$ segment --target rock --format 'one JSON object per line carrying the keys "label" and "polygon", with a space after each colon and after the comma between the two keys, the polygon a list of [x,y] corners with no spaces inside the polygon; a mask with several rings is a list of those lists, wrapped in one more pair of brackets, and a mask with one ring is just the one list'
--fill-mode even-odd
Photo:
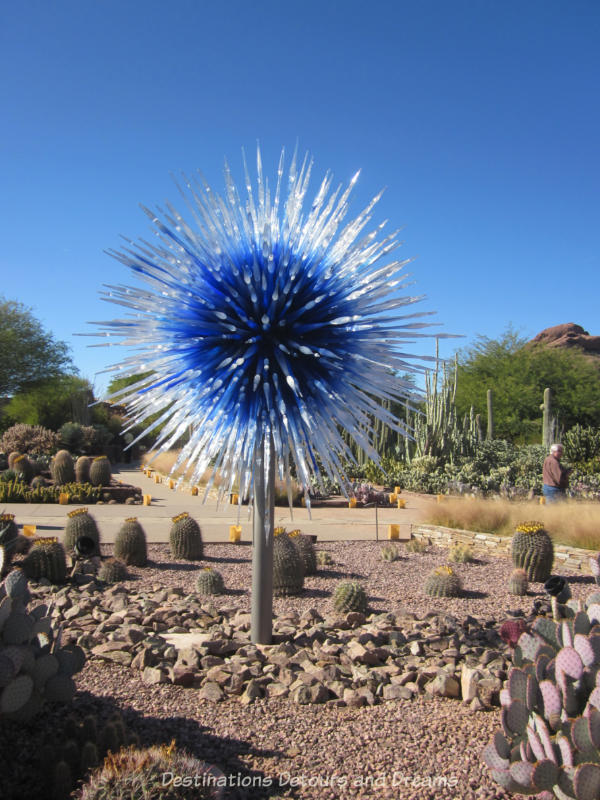
{"label": "rock", "polygon": [[251,703],[255,700],[263,697],[263,690],[259,683],[255,679],[251,679],[248,683],[241,697],[241,702],[245,704]]}
{"label": "rock", "polygon": [[458,698],[460,695],[460,686],[457,680],[451,676],[441,672],[431,681],[425,687],[427,692],[433,695],[438,696]]}
{"label": "rock", "polygon": [[270,683],[266,686],[265,691],[266,695],[270,698],[285,697],[289,694],[289,688],[284,684],[276,681]]}
{"label": "rock", "polygon": [[170,670],[170,676],[174,685],[178,685],[186,687],[192,686],[195,682],[196,678],[196,673],[187,666],[176,663]]}
{"label": "rock", "polygon": [[152,667],[146,667],[142,673],[142,682],[146,685],[155,685],[168,682],[168,680],[166,672],[158,668]]}
{"label": "rock", "polygon": [[225,684],[229,680],[231,676],[230,672],[226,671],[217,665],[207,670],[206,674],[207,680],[215,683],[221,686]]}
{"label": "rock", "polygon": [[408,687],[395,684],[388,684],[383,687],[382,696],[384,700],[409,699],[413,697],[413,692]]}
{"label": "rock", "polygon": [[461,694],[463,702],[471,702],[477,695],[477,684],[482,675],[481,671],[467,666],[463,664],[461,675]]}
{"label": "rock", "polygon": [[589,353],[600,354],[600,336],[592,336],[581,326],[574,323],[565,323],[545,329],[535,336],[529,345],[539,344],[543,344],[549,347],[567,347],[565,348],[577,347]]}
{"label": "rock", "polygon": [[360,694],[355,690],[348,688],[344,690],[343,699],[348,707],[360,707],[366,705],[367,701],[365,696]]}
{"label": "rock", "polygon": [[199,698],[215,703],[219,702],[224,699],[224,694],[220,686],[216,683],[212,681],[207,681],[200,689],[198,693]]}

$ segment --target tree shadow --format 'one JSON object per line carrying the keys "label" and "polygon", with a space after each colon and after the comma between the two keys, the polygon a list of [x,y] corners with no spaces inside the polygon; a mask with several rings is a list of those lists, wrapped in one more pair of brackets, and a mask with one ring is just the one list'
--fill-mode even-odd
{"label": "tree shadow", "polygon": [[460,596],[464,599],[484,599],[489,597],[489,593],[483,592],[476,590],[463,590]]}

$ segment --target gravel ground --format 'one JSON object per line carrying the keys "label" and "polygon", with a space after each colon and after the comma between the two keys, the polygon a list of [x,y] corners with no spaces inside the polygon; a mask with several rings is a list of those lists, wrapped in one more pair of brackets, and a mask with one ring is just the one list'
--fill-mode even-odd
{"label": "gravel ground", "polygon": [[[146,743],[175,739],[198,757],[217,765],[229,779],[226,798],[266,798],[289,797],[325,800],[329,798],[397,798],[403,800],[506,798],[510,797],[489,779],[481,761],[481,751],[501,722],[499,709],[474,714],[458,700],[421,697],[359,708],[343,708],[332,704],[299,706],[286,699],[259,700],[247,706],[232,698],[217,705],[198,699],[194,690],[172,685],[145,686],[136,670],[91,660],[76,677],[79,694],[76,702],[82,712],[93,710],[106,717],[118,706],[130,728]],[[433,568],[446,562],[448,552],[432,547],[424,554],[409,554],[400,546],[401,558],[395,562],[384,562],[379,555],[383,542],[337,543],[318,545],[332,554],[333,565],[306,579],[302,597],[273,600],[275,615],[315,608],[323,613],[331,610],[330,594],[338,581],[349,576],[364,582],[372,611],[410,611],[421,616],[434,609],[462,618],[468,615],[503,622],[509,610],[522,609],[528,613],[536,596],[541,596],[541,586],[534,583],[525,599],[509,595],[506,586],[512,566],[506,559],[486,558],[456,567],[463,580],[465,596],[455,599],[431,599],[422,592],[425,578]],[[205,563],[221,570],[229,593],[214,599],[214,605],[250,608],[251,550],[246,546],[206,545]],[[193,592],[198,565],[172,561],[165,545],[149,546],[150,567],[132,570],[131,590],[182,587],[185,593]],[[0,756],[10,763],[18,758],[24,775],[42,732],[52,726],[55,712],[49,711],[21,730],[8,723],[0,737]],[[569,576],[574,597],[584,596],[592,590],[593,579],[584,575]],[[12,797],[33,798],[25,777],[22,793]],[[23,733],[29,738],[28,753],[23,752]],[[191,790],[181,789],[181,798],[192,797]]]}

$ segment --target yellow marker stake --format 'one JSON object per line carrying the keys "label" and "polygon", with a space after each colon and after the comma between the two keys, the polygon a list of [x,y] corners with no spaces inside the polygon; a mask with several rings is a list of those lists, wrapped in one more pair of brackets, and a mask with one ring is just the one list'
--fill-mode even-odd
{"label": "yellow marker stake", "polygon": [[402,509],[406,507],[406,500],[402,499],[398,499],[397,502],[397,507],[400,509]]}
{"label": "yellow marker stake", "polygon": [[235,543],[239,542],[241,539],[242,526],[238,525],[231,525],[229,529],[229,541]]}
{"label": "yellow marker stake", "polygon": [[349,502],[348,504],[349,508],[356,508],[357,506],[357,501],[355,497],[351,497],[349,498]]}
{"label": "yellow marker stake", "polygon": [[36,525],[23,525],[22,531],[24,536],[28,537],[32,537],[35,536],[37,527]]}
{"label": "yellow marker stake", "polygon": [[144,494],[146,495],[143,495],[143,505],[148,506],[152,505],[151,504],[152,496],[148,494]]}
{"label": "yellow marker stake", "polygon": [[398,540],[399,538],[400,526],[396,524],[390,524],[388,527],[388,539],[393,540]]}

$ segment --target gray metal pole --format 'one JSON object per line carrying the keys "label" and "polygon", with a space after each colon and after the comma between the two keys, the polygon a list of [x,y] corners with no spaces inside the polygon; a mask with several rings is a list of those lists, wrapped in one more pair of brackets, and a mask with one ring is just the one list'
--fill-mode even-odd
{"label": "gray metal pole", "polygon": [[252,588],[251,595],[251,639],[252,643],[270,644],[272,639],[273,560],[274,500],[275,466],[272,438],[266,444],[264,437],[256,453],[254,481]]}

